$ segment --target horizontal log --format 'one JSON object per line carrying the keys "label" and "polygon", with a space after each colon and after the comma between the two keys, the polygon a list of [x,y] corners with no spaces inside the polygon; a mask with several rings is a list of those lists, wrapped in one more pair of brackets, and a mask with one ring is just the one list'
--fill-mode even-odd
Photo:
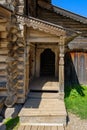
{"label": "horizontal log", "polygon": [[24,69],[24,65],[18,65],[18,69],[21,70],[19,69]]}
{"label": "horizontal log", "polygon": [[23,86],[19,85],[19,82],[17,88],[18,89],[23,89]]}
{"label": "horizontal log", "polygon": [[7,55],[8,54],[8,50],[6,49],[0,49],[0,55]]}
{"label": "horizontal log", "polygon": [[0,68],[0,76],[6,76],[7,74],[6,70],[2,71]]}
{"label": "horizontal log", "polygon": [[5,31],[6,31],[6,27],[7,25],[3,23],[0,23],[0,32]]}
{"label": "horizontal log", "polygon": [[35,37],[30,37],[29,40],[29,42],[35,42],[33,43],[37,42],[44,43],[42,42],[46,43],[50,42],[51,43],[56,43],[54,42],[58,43],[59,42],[59,38],[54,37],[48,38],[50,37],[43,37],[41,38],[37,37],[39,38]]}
{"label": "horizontal log", "polygon": [[24,83],[24,81],[22,80],[18,80],[18,83],[23,85]]}
{"label": "horizontal log", "polygon": [[7,38],[8,32],[4,32],[4,31],[0,33],[0,38]]}
{"label": "horizontal log", "polygon": [[26,95],[22,94],[18,93],[17,96],[19,98],[21,98],[25,96]]}
{"label": "horizontal log", "polygon": [[5,64],[0,64],[0,71],[2,69],[6,69],[7,65]]}
{"label": "horizontal log", "polygon": [[18,57],[18,61],[23,61],[24,63],[24,57]]}
{"label": "horizontal log", "polygon": [[6,62],[7,56],[1,56],[0,54],[0,62]]}
{"label": "horizontal log", "polygon": [[0,24],[4,24],[2,23],[6,24],[7,23],[7,19],[3,18],[4,19],[0,19]]}
{"label": "horizontal log", "polygon": [[7,77],[3,76],[0,76],[0,82],[7,82]]}
{"label": "horizontal log", "polygon": [[[7,48],[8,43],[1,41],[2,43],[0,43],[0,48]],[[2,43],[4,43],[2,44]]]}

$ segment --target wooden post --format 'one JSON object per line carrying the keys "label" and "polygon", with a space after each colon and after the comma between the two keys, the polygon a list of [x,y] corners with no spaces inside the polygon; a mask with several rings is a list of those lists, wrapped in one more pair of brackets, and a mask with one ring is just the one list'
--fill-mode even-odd
{"label": "wooden post", "polygon": [[65,51],[64,42],[64,37],[61,36],[60,38],[59,49],[59,98],[63,100],[64,98],[64,49]]}

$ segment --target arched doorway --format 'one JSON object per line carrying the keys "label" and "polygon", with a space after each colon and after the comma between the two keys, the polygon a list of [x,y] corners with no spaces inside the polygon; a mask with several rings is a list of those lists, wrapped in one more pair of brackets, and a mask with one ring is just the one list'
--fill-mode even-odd
{"label": "arched doorway", "polygon": [[41,54],[40,59],[40,76],[55,76],[55,56],[54,52],[51,51],[51,49],[45,49],[43,53]]}

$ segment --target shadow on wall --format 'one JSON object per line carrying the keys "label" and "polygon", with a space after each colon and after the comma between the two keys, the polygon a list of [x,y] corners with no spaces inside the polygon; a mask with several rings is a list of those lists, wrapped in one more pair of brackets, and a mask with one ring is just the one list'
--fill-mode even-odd
{"label": "shadow on wall", "polygon": [[71,89],[75,89],[78,93],[79,95],[84,96],[85,96],[83,90],[84,90],[81,86],[79,82],[78,77],[76,72],[75,67],[73,63],[72,58],[69,52],[65,54],[65,60],[64,58],[65,62],[65,73],[64,71],[65,75],[65,97],[68,97],[69,96],[71,91],[73,90]]}

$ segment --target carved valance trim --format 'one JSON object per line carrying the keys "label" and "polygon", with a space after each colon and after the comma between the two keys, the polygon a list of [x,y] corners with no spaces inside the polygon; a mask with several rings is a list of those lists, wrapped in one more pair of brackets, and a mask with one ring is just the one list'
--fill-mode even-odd
{"label": "carved valance trim", "polygon": [[37,29],[41,31],[43,31],[47,33],[53,34],[57,36],[65,36],[66,34],[66,30],[64,30],[64,28],[60,26],[55,25],[48,22],[46,22],[42,20],[36,19],[31,17],[27,18],[22,16],[17,16],[19,22],[24,25],[27,25],[27,27],[32,27],[33,29]]}

